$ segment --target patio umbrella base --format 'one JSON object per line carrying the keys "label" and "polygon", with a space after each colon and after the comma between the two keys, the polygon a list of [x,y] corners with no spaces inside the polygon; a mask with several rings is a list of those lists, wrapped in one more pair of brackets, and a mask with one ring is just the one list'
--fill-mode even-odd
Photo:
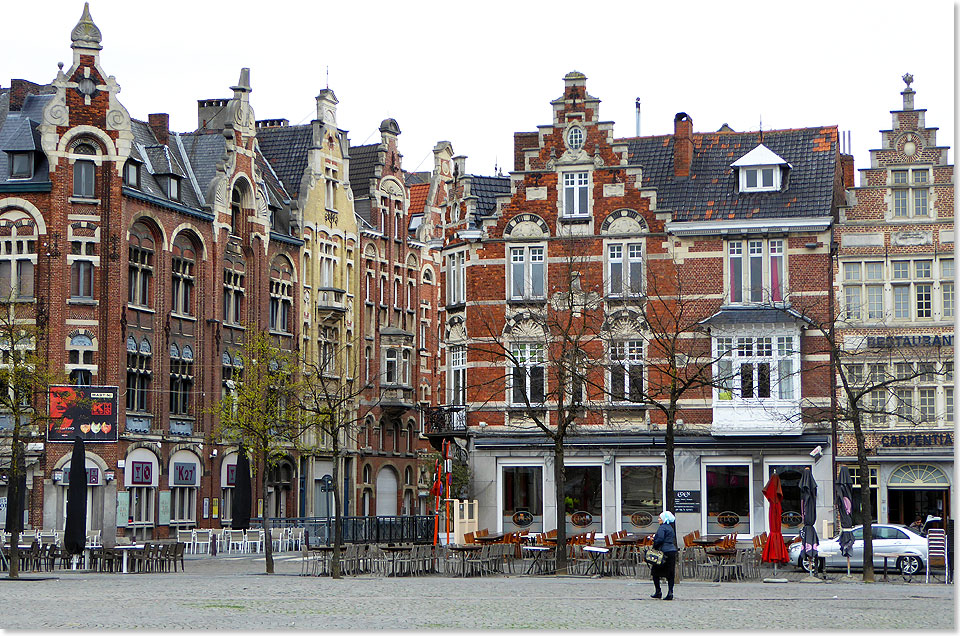
{"label": "patio umbrella base", "polygon": [[764,583],[788,583],[789,581],[788,579],[778,578],[765,578],[761,581]]}
{"label": "patio umbrella base", "polygon": [[809,576],[804,578],[799,581],[801,583],[824,583],[824,580],[813,576]]}
{"label": "patio umbrella base", "polygon": [[837,578],[838,581],[859,581],[862,579],[859,577],[848,574],[845,574]]}

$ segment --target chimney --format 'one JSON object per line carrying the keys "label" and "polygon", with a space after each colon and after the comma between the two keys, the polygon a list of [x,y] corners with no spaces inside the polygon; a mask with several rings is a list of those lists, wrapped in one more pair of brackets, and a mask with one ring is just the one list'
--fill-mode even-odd
{"label": "chimney", "polygon": [[225,119],[225,111],[229,99],[207,99],[205,100],[198,100],[198,129],[206,128],[212,130],[221,130]]}
{"label": "chimney", "polygon": [[854,156],[851,154],[841,154],[840,157],[842,172],[843,184],[845,188],[851,188],[855,187],[854,181],[855,177],[854,160]]}
{"label": "chimney", "polygon": [[675,119],[674,148],[674,176],[681,177],[689,177],[693,154],[692,125],[692,119],[685,113],[681,112],[676,114]]}
{"label": "chimney", "polygon": [[165,113],[148,114],[148,124],[158,141],[162,145],[167,145],[169,137],[169,115]]}
{"label": "chimney", "polygon": [[285,118],[277,118],[273,119],[257,120],[256,123],[256,129],[272,128],[285,127],[289,126],[289,120]]}

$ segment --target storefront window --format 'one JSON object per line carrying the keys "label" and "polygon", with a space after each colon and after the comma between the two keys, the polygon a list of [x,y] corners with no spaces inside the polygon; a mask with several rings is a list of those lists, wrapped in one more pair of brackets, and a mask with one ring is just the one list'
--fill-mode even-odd
{"label": "storefront window", "polygon": [[591,531],[600,532],[602,528],[602,466],[566,466],[565,471],[565,484],[564,488],[566,531],[568,536]]}
{"label": "storefront window", "polygon": [[658,515],[663,509],[663,466],[622,466],[620,470],[621,514],[621,529],[637,532],[654,532],[658,524]]}
{"label": "storefront window", "polygon": [[799,483],[803,470],[810,465],[802,464],[780,465],[770,465],[768,471],[768,478],[775,473],[779,476],[783,495],[782,505],[781,526],[782,533],[786,536],[799,534],[802,525],[802,517],[800,505],[800,494]]}
{"label": "storefront window", "polygon": [[524,530],[543,532],[543,466],[504,466],[502,474],[503,493],[502,526],[505,532]]}
{"label": "storefront window", "polygon": [[750,534],[750,505],[749,488],[750,470],[749,465],[706,465],[705,470],[706,492],[706,534]]}

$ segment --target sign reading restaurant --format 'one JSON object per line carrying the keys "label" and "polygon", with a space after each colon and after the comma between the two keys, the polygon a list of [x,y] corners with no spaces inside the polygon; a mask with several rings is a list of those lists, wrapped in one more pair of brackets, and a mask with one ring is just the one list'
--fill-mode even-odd
{"label": "sign reading restaurant", "polygon": [[905,335],[877,336],[867,336],[867,348],[873,348],[927,347],[953,347],[953,335],[937,335]]}

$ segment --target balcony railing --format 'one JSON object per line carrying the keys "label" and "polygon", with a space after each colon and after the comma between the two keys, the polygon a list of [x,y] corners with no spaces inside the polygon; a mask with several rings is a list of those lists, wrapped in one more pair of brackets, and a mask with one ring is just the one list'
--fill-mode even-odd
{"label": "balcony railing", "polygon": [[466,420],[466,407],[462,405],[449,405],[451,406],[430,407],[424,409],[426,418],[425,425],[427,434],[438,434],[463,433],[467,431]]}

